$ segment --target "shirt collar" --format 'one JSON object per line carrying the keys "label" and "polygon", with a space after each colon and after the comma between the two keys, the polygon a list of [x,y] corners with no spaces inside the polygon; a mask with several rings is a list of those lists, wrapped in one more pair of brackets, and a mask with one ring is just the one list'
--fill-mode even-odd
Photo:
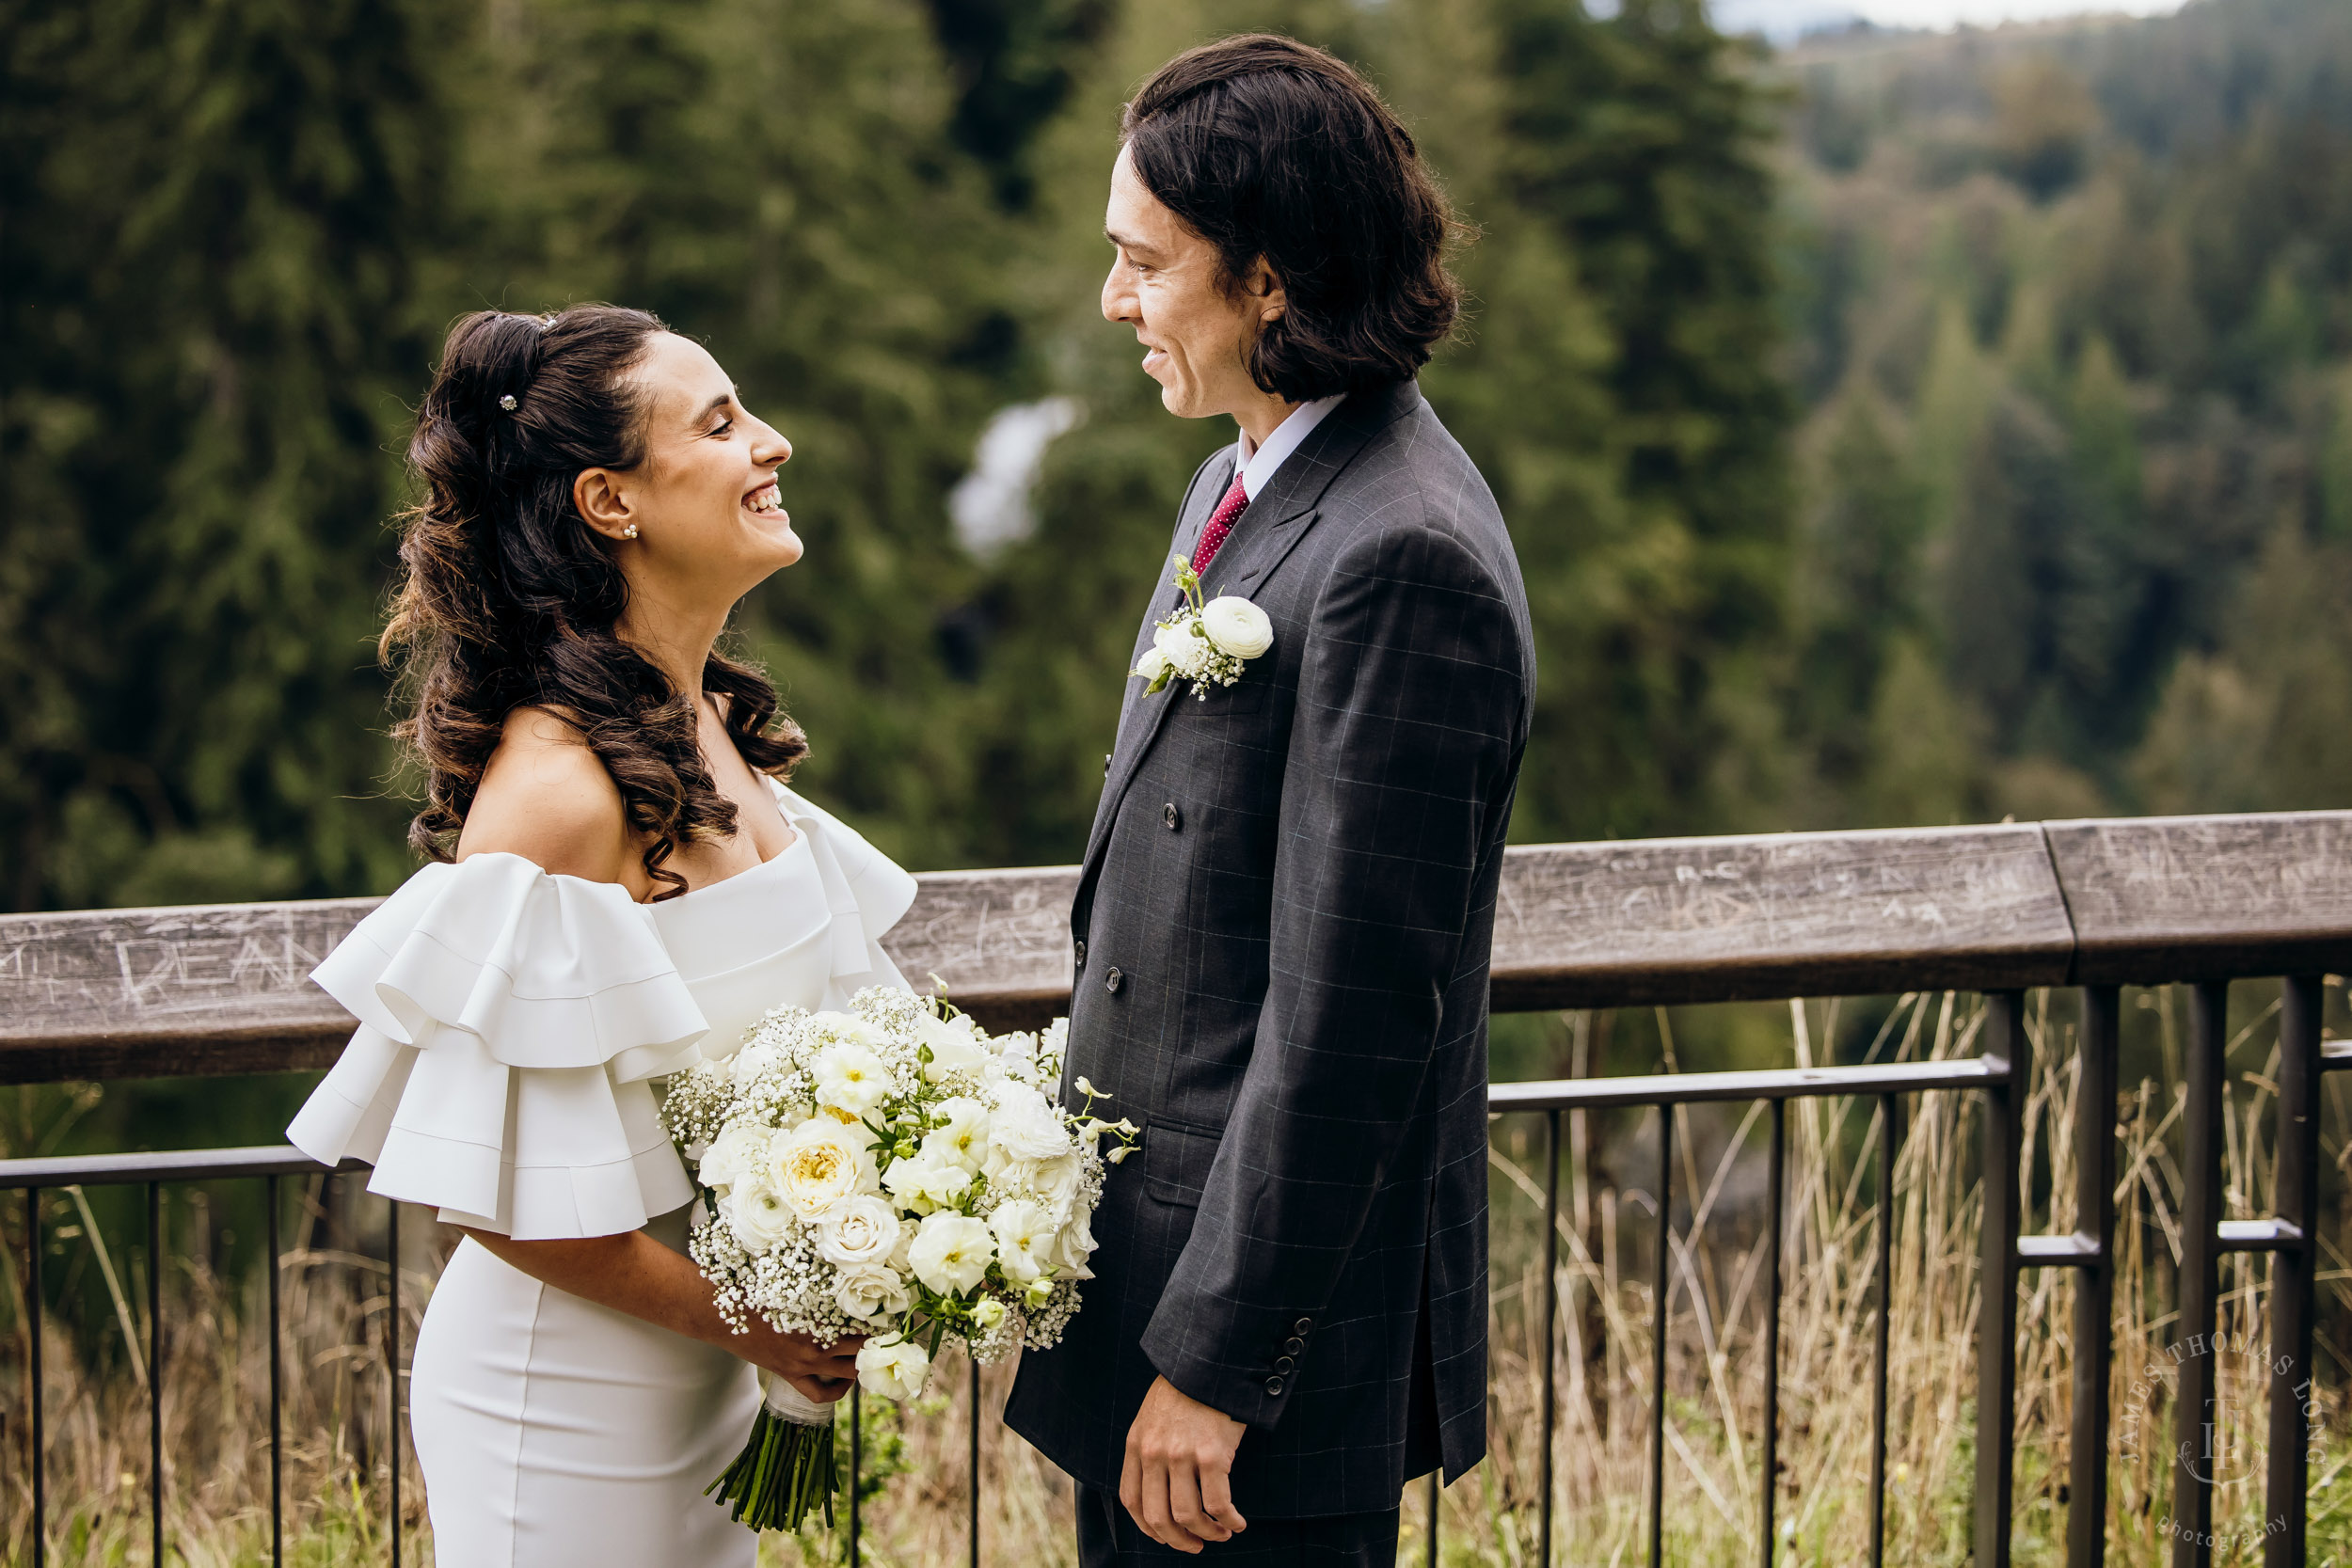
{"label": "shirt collar", "polygon": [[1254,448],[1246,431],[1240,436],[1241,479],[1246,494],[1252,503],[1285,461],[1327,416],[1345,400],[1344,392],[1308,403],[1295,408],[1262,445]]}

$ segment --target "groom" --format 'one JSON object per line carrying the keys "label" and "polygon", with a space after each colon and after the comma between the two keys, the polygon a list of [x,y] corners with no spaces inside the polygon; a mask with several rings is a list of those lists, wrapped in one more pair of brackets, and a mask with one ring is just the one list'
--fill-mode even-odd
{"label": "groom", "polygon": [[[1419,393],[1413,374],[1454,323],[1458,295],[1440,255],[1453,220],[1407,134],[1360,76],[1327,53],[1258,35],[1199,47],[1162,68],[1127,107],[1108,206],[1104,317],[1134,329],[1170,413],[1236,420],[1241,438],[1200,467],[1184,499],[1171,545],[1218,594],[1253,600],[1274,634],[1232,686],[1130,683],[1073,914],[1075,968],[1068,1071],[1114,1095],[1105,1111],[1142,1124],[1141,1152],[1108,1181],[1085,1303],[1061,1346],[1025,1357],[1006,1419],[1077,1480],[1079,1555],[1087,1565],[1168,1560],[1179,1552],[1232,1563],[1393,1563],[1402,1484],[1438,1466],[1454,1479],[1485,1453],[1486,987],[1495,897],[1535,678],[1525,596],[1509,538],[1487,485]],[[1144,615],[1136,657],[1182,600],[1162,586]]]}

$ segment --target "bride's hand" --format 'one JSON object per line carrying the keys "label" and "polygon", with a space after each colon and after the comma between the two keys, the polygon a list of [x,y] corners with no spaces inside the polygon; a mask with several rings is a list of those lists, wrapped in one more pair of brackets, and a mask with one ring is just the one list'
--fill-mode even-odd
{"label": "bride's hand", "polygon": [[804,1333],[779,1333],[754,1316],[748,1335],[738,1337],[730,1347],[741,1357],[785,1379],[806,1398],[822,1404],[836,1402],[848,1393],[856,1377],[856,1356],[865,1336],[845,1337],[820,1348]]}

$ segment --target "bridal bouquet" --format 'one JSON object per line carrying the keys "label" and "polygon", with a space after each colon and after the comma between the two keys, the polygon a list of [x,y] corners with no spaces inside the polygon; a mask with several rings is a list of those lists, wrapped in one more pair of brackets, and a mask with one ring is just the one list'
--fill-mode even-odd
{"label": "bridal bouquet", "polygon": [[[755,1313],[779,1332],[803,1332],[823,1345],[851,1334],[868,1336],[856,1357],[861,1386],[894,1401],[919,1396],[943,1348],[954,1345],[987,1365],[1023,1346],[1052,1346],[1073,1313],[1095,1243],[1089,1225],[1105,1175],[1101,1135],[1116,1136],[1106,1161],[1116,1164],[1134,1148],[1135,1127],[1090,1115],[1097,1092],[1081,1079],[1087,1112],[1073,1116],[1056,1101],[1067,1025],[992,1037],[947,1006],[894,987],[863,990],[844,1012],[771,1011],[734,1057],[700,1064],[672,1082],[663,1113],[703,1191],[690,1248],[728,1320],[743,1330]],[[767,1395],[745,1449],[709,1489],[754,1528],[793,1529],[820,1503],[829,1525],[837,1486],[831,1409],[762,1374]]]}

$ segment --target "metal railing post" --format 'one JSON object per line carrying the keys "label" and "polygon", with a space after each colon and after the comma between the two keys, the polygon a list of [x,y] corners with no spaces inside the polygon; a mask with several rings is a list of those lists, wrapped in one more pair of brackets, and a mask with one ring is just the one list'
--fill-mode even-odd
{"label": "metal railing post", "polygon": [[2217,1395],[2214,1337],[2217,1324],[2223,1148],[2222,1102],[2227,1030],[2227,983],[2208,982],[2193,987],[2185,1090],[2185,1145],[2177,1339],[2169,1349],[2180,1370],[2176,1396],[2170,1527],[2173,1568],[2203,1568],[2211,1561],[2211,1465],[2201,1462],[2211,1453]]}
{"label": "metal railing post", "polygon": [[862,1459],[861,1388],[853,1383],[849,1397],[850,1418],[850,1449],[849,1474],[849,1494],[848,1568],[859,1568],[861,1544],[860,1474]]}
{"label": "metal railing post", "polygon": [[969,1568],[980,1568],[980,1461],[981,1393],[979,1362],[974,1357],[970,1362],[969,1382],[970,1398],[968,1501],[969,1507],[969,1539],[968,1557]]}
{"label": "metal railing post", "polygon": [[162,1424],[163,1350],[161,1339],[161,1287],[163,1269],[163,1229],[160,1183],[149,1182],[146,1187],[149,1262],[148,1276],[148,1370],[151,1449],[151,1562],[154,1568],[164,1568],[164,1449]]}
{"label": "metal railing post", "polygon": [[2268,1452],[2265,1498],[2270,1528],[2265,1544],[2265,1568],[2299,1568],[2306,1557],[2308,1459],[2315,1435],[2309,1422],[2316,1399],[2312,1345],[2317,1268],[2322,984],[2318,975],[2299,975],[2284,981],[2280,1038],[2280,1064],[2277,1115],[2275,1217],[2298,1234],[2271,1255]]}
{"label": "metal railing post", "polygon": [[2082,989],[2074,1136],[2076,1235],[2096,1248],[2075,1275],[2073,1321],[2074,1358],[2069,1465],[2068,1568],[2100,1568],[2104,1561],[2109,1430],[2109,1394],[2111,1371],[2117,1061],[2120,1043],[2120,987],[2101,986]]}
{"label": "metal railing post", "polygon": [[1658,1105],[1660,1123],[1657,1191],[1658,1225],[1653,1283],[1652,1412],[1648,1462],[1648,1477],[1651,1503],[1648,1524],[1648,1568],[1662,1568],[1663,1465],[1664,1426],[1667,1418],[1665,1390],[1667,1312],[1670,1276],[1673,1105],[1662,1101]]}
{"label": "metal railing post", "polygon": [[[1562,1112],[1555,1108],[1547,1112],[1547,1162],[1545,1219],[1542,1362],[1541,1476],[1538,1556],[1539,1568],[1551,1568],[1555,1475],[1556,1378],[1559,1301],[1557,1260]],[[1433,1551],[1430,1568],[1436,1568]]]}
{"label": "metal railing post", "polygon": [[402,1344],[400,1271],[400,1205],[397,1199],[388,1198],[388,1254],[389,1269],[387,1335],[388,1381],[389,1402],[389,1503],[390,1521],[390,1568],[401,1568],[403,1541],[402,1497],[402,1396],[400,1356]]}
{"label": "metal railing post", "polygon": [[272,1568],[283,1568],[282,1445],[282,1338],[280,1294],[281,1240],[281,1195],[278,1176],[265,1177],[266,1225],[269,1372],[269,1421],[271,1556]]}
{"label": "metal railing post", "polygon": [[1878,1189],[1875,1218],[1874,1257],[1877,1296],[1874,1330],[1869,1543],[1869,1562],[1876,1568],[1884,1562],[1884,1515],[1891,1307],[1891,1282],[1894,1167],[1900,1112],[1899,1097],[1889,1094],[1881,1097],[1881,1122],[1877,1169]]}
{"label": "metal railing post", "polygon": [[45,1400],[43,1349],[45,1300],[41,1263],[40,1191],[37,1186],[24,1189],[26,1217],[27,1266],[26,1320],[28,1334],[32,1554],[33,1568],[44,1568],[46,1560]]}
{"label": "metal railing post", "polygon": [[1765,1386],[1762,1418],[1762,1474],[1759,1485],[1760,1568],[1772,1568],[1776,1549],[1775,1516],[1778,1463],[1779,1387],[1779,1352],[1783,1286],[1782,1275],[1785,1222],[1786,1101],[1776,1098],[1770,1101],[1771,1130],[1771,1164],[1768,1179],[1769,1232],[1766,1253]]}
{"label": "metal railing post", "polygon": [[2005,1065],[2005,1075],[1986,1086],[1980,1158],[1982,1193],[1974,1538],[1977,1568],[2008,1568],[2013,1479],[2016,1298],[2020,1196],[2018,1168],[2023,1106],[2030,1086],[2030,1046],[2026,1033],[2023,992],[1998,991],[1986,994],[1986,1053]]}

